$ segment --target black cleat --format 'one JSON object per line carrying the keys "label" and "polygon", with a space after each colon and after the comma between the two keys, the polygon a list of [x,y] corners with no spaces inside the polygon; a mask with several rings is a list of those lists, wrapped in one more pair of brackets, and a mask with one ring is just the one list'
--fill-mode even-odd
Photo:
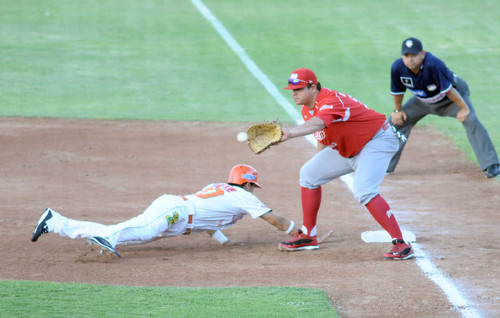
{"label": "black cleat", "polygon": [[49,220],[53,217],[51,208],[47,208],[42,215],[39,220],[35,227],[31,240],[34,242],[38,240],[38,239],[41,235],[49,232],[49,230],[47,222]]}
{"label": "black cleat", "polygon": [[499,173],[499,164],[492,164],[494,165],[490,165],[486,170],[486,177],[488,178],[492,178],[496,177]]}
{"label": "black cleat", "polygon": [[112,246],[109,241],[104,238],[97,236],[93,236],[95,237],[88,238],[86,242],[88,246],[89,246],[91,250],[96,250],[98,249],[100,254],[105,255],[109,255],[113,254],[120,258],[121,256]]}

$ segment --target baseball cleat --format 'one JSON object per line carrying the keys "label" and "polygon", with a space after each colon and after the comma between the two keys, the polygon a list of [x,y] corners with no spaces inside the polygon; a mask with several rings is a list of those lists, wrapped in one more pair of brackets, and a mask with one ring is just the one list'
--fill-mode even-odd
{"label": "baseball cleat", "polygon": [[384,258],[398,260],[404,260],[409,259],[415,257],[411,244],[409,243],[404,242],[404,240],[400,239],[394,239],[392,242],[394,245],[391,251],[385,254],[384,253]]}
{"label": "baseball cleat", "polygon": [[486,177],[489,178],[493,178],[497,176],[500,173],[499,168],[499,164],[492,164],[494,165],[490,165],[486,170]]}
{"label": "baseball cleat", "polygon": [[283,242],[279,244],[278,248],[283,251],[290,251],[311,250],[315,250],[319,248],[318,245],[317,236],[311,236],[304,234],[300,229],[290,240]]}
{"label": "baseball cleat", "polygon": [[53,212],[50,208],[46,208],[36,225],[31,239],[33,242],[37,241],[40,236],[49,232],[49,227],[47,222],[53,217]]}
{"label": "baseball cleat", "polygon": [[86,241],[87,245],[90,247],[91,251],[98,251],[100,254],[105,255],[115,255],[119,258],[121,258],[121,256],[112,246],[109,242],[109,241],[104,238],[97,236],[93,236],[95,237],[88,238]]}

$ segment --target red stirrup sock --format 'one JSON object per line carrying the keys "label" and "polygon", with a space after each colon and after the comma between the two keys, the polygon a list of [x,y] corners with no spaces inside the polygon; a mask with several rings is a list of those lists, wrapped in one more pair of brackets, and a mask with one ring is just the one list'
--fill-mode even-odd
{"label": "red stirrup sock", "polygon": [[316,229],[317,215],[320,207],[322,194],[321,186],[315,189],[310,189],[301,187],[301,195],[303,215],[303,226],[307,231],[306,235],[312,236],[316,236]]}
{"label": "red stirrup sock", "polygon": [[390,234],[392,239],[403,239],[402,233],[398,224],[394,216],[391,212],[390,208],[386,201],[379,195],[376,195],[366,206],[366,207],[377,222]]}

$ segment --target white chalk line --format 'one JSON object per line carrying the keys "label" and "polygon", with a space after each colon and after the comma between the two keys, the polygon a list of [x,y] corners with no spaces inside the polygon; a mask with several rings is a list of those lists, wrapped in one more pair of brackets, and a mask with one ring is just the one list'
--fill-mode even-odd
{"label": "white chalk line", "polygon": [[[303,119],[294,107],[281,93],[277,88],[246,53],[245,51],[238,43],[224,26],[203,3],[201,0],[191,0],[192,3],[205,18],[215,29],[239,58],[250,72],[264,87],[269,93],[297,124],[303,123]],[[462,317],[473,318],[479,318],[480,316],[468,303],[451,281],[445,277],[441,271],[432,263],[426,255],[419,247],[417,243],[412,243],[416,256],[416,263],[427,277],[443,290],[453,307],[462,314]],[[353,181],[352,174],[348,174],[340,178],[352,192],[353,190]],[[312,135],[305,137],[312,145],[316,145],[316,141]]]}

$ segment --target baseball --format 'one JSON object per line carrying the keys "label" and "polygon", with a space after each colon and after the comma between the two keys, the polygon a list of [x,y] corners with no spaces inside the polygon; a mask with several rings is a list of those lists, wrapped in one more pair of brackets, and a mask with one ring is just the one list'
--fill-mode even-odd
{"label": "baseball", "polygon": [[246,132],[241,132],[237,134],[237,138],[238,142],[246,142],[248,140],[248,136]]}

